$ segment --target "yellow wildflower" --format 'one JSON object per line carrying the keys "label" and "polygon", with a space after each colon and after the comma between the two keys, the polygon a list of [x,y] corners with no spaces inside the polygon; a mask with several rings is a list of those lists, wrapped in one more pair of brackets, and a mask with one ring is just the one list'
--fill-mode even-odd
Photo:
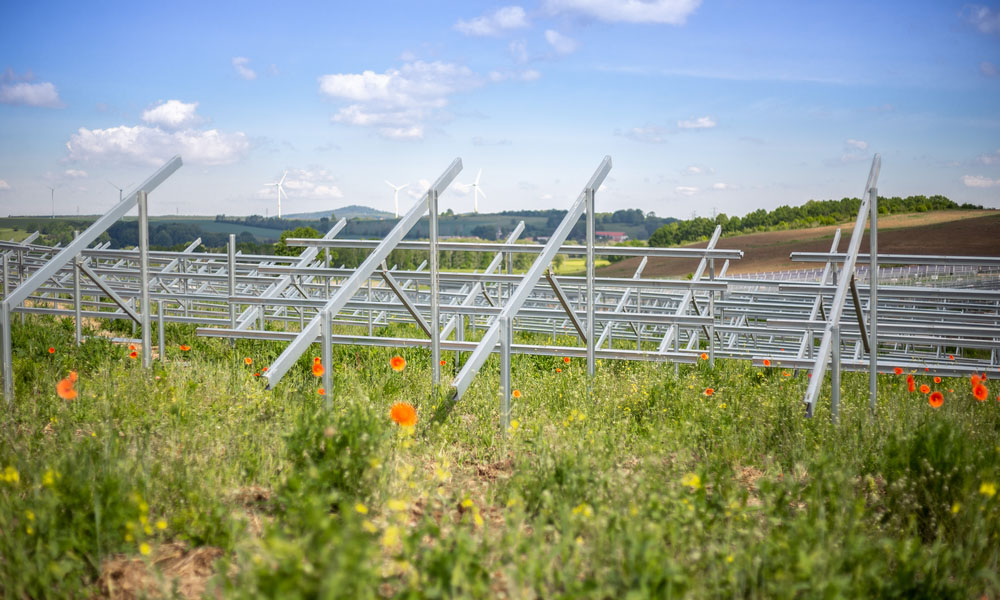
{"label": "yellow wildflower", "polygon": [[382,546],[387,549],[392,549],[400,544],[400,527],[393,525],[387,528],[383,534],[381,541]]}
{"label": "yellow wildflower", "polygon": [[359,502],[355,505],[355,509],[357,513],[362,514],[366,514],[368,513],[368,509],[364,504]]}
{"label": "yellow wildflower", "polygon": [[979,491],[981,494],[991,498],[995,496],[997,492],[997,489],[995,484],[991,482],[983,482],[980,486]]}
{"label": "yellow wildflower", "polygon": [[156,529],[160,530],[164,530],[168,527],[167,521],[163,519],[160,519],[155,522]]}
{"label": "yellow wildflower", "polygon": [[372,521],[365,519],[361,525],[364,530],[370,533],[374,533],[378,530]]}
{"label": "yellow wildflower", "polygon": [[30,510],[26,510],[25,513],[25,517],[26,517],[28,521],[34,521],[35,519],[35,514]]}
{"label": "yellow wildflower", "polygon": [[591,507],[586,503],[581,503],[572,510],[572,514],[577,515],[582,515],[589,518],[589,517],[593,516],[593,511]]}
{"label": "yellow wildflower", "polygon": [[696,491],[702,488],[701,480],[699,475],[695,473],[688,473],[682,477],[681,481],[682,485],[689,487],[692,491]]}
{"label": "yellow wildflower", "polygon": [[15,467],[11,466],[7,466],[4,471],[1,477],[3,481],[10,483],[18,483],[20,478],[19,477],[19,473]]}
{"label": "yellow wildflower", "polygon": [[951,508],[951,513],[953,514],[957,514],[961,509],[961,503],[957,502],[953,503],[953,504]]}
{"label": "yellow wildflower", "polygon": [[42,481],[42,485],[49,487],[53,486],[55,482],[55,472],[51,469],[47,469],[43,475]]}
{"label": "yellow wildflower", "polygon": [[142,543],[141,543],[139,547],[139,551],[143,556],[147,556],[151,553],[151,549],[148,543],[144,542]]}
{"label": "yellow wildflower", "polygon": [[388,508],[393,511],[400,512],[406,510],[407,504],[402,500],[396,499],[392,499],[387,502]]}

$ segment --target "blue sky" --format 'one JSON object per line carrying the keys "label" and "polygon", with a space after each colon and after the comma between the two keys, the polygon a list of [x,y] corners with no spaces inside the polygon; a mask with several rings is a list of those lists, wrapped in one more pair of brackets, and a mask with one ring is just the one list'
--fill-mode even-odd
{"label": "blue sky", "polygon": [[[175,152],[186,162],[150,199],[153,214],[275,214],[275,188],[264,185],[287,173],[283,211],[289,213],[361,204],[392,211],[392,193],[383,180],[410,185],[400,196],[404,207],[458,155],[466,166],[458,181],[468,184],[482,168],[480,211],[568,206],[606,153],[616,166],[597,199],[598,211],[637,207],[664,216],[735,214],[818,199],[860,195],[873,153],[882,153],[881,195],[944,194],[957,201],[1000,207],[1000,5],[956,2],[752,2],[724,0],[539,0],[521,3],[252,3],[7,3],[1,11],[0,76],[0,213],[49,214],[51,185],[59,214],[104,212],[116,202],[119,187],[139,183]],[[442,207],[465,213],[473,209],[470,188],[456,185],[442,197]]]}

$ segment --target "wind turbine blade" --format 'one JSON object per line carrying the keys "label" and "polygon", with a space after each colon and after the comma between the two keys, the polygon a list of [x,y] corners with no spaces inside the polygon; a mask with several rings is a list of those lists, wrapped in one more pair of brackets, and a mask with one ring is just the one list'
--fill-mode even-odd
{"label": "wind turbine blade", "polygon": [[279,180],[279,185],[283,183],[286,177],[287,177],[288,171],[286,170],[283,175],[280,181]]}
{"label": "wind turbine blade", "polygon": [[410,185],[410,182],[399,187],[398,190],[400,190],[400,191],[404,189]]}
{"label": "wind turbine blade", "polygon": [[481,194],[483,198],[487,198],[487,196],[481,187],[477,186],[477,190],[479,194]]}
{"label": "wind turbine blade", "polygon": [[474,183],[477,185],[479,184],[480,178],[482,173],[482,169],[480,168],[478,172]]}
{"label": "wind turbine blade", "polygon": [[396,188],[397,190],[397,186],[387,180],[384,180],[385,183],[391,188],[395,190]]}

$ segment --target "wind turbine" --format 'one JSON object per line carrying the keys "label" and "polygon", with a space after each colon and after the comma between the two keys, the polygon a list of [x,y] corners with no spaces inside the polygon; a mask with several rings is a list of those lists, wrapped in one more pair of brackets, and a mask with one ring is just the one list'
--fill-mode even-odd
{"label": "wind turbine", "polygon": [[123,189],[125,188],[120,187],[114,183],[109,180],[105,180],[114,188],[117,189],[120,193],[119,201],[120,199],[120,202],[123,198]]}
{"label": "wind turbine", "polygon": [[272,182],[264,185],[272,186],[272,185],[276,187],[277,194],[278,198],[278,209],[277,216],[280,220],[281,216],[281,197],[283,193],[287,200],[287,194],[283,189],[282,185],[287,175],[288,171],[286,170],[283,175],[279,182]]}
{"label": "wind turbine", "polygon": [[398,218],[399,216],[398,195],[399,191],[403,190],[411,184],[408,183],[401,186],[397,186],[385,179],[385,183],[394,190],[394,203],[395,217]]}
{"label": "wind turbine", "polygon": [[474,182],[469,186],[473,188],[474,194],[474,212],[478,214],[478,198],[481,193],[484,199],[488,196],[481,190],[479,183],[483,169],[479,169],[477,176]]}

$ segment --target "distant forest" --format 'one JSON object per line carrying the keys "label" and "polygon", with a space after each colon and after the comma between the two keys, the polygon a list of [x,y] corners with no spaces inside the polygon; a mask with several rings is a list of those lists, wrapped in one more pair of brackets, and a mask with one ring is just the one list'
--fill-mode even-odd
{"label": "distant forest", "polygon": [[[855,219],[861,203],[859,198],[845,198],[840,200],[809,201],[799,207],[780,206],[770,212],[760,208],[742,217],[730,217],[722,213],[713,218],[698,217],[685,220],[679,220],[661,227],[652,233],[648,241],[649,246],[667,247],[694,242],[709,237],[717,226],[722,226],[723,235],[737,235],[756,232],[789,229],[798,229],[835,224]],[[960,205],[941,195],[898,197],[878,197],[879,215],[953,209],[983,209],[981,205],[965,204]]]}

